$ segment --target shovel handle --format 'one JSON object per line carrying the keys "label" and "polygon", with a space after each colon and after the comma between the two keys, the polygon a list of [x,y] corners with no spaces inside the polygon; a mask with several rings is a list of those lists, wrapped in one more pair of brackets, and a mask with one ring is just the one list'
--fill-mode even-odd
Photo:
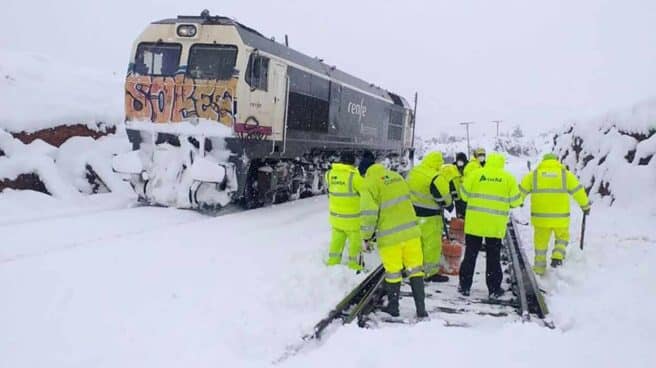
{"label": "shovel handle", "polygon": [[580,249],[583,250],[584,246],[584,240],[585,234],[586,222],[587,214],[584,214],[583,216],[581,229],[580,244]]}

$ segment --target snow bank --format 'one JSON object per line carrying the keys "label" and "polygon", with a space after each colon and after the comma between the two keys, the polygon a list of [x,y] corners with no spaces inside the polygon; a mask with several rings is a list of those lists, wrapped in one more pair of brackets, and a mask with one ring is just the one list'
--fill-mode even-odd
{"label": "snow bank", "polygon": [[112,125],[122,121],[124,97],[123,84],[124,76],[74,65],[65,64],[41,55],[15,51],[0,47],[0,128],[12,132],[32,132],[60,125],[75,124],[86,124],[91,129],[97,129],[96,121]]}
{"label": "snow bank", "polygon": [[575,123],[565,128],[565,132],[554,136],[554,149],[568,166],[577,174],[588,191],[593,202],[600,202],[610,205],[642,210],[647,213],[656,214],[656,198],[651,194],[656,186],[656,161],[653,157],[656,153],[656,99],[638,105],[627,111],[608,114],[595,120]]}
{"label": "snow bank", "polygon": [[49,157],[41,155],[23,155],[11,158],[5,157],[0,158],[0,179],[15,179],[22,174],[33,173],[37,175],[43,183],[50,194],[63,199],[71,199],[79,196],[79,192],[66,183],[66,181],[58,171],[53,160]]}
{"label": "snow bank", "polygon": [[91,194],[99,191],[89,181],[88,175],[97,175],[100,181],[97,185],[105,186],[102,191],[122,192],[126,194],[134,192],[111,168],[112,157],[116,154],[130,151],[131,147],[125,136],[110,135],[96,140],[89,137],[74,137],[69,139],[59,148],[56,158],[56,162],[59,169],[76,189],[83,193]]}

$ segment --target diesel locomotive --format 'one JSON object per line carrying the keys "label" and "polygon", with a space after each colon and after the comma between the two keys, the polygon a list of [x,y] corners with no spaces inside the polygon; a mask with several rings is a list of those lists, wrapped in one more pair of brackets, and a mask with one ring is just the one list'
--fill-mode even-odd
{"label": "diesel locomotive", "polygon": [[305,55],[230,18],[210,15],[205,9],[200,16],[182,16],[152,22],[136,40],[132,49],[125,85],[125,126],[133,151],[114,157],[113,169],[125,175],[141,200],[151,204],[198,209],[218,209],[230,203],[237,203],[248,208],[295,199],[325,192],[323,177],[331,162],[343,151],[361,152],[368,149],[395,169],[403,171],[412,162],[414,129],[413,109],[404,98],[344,72],[318,58]]}

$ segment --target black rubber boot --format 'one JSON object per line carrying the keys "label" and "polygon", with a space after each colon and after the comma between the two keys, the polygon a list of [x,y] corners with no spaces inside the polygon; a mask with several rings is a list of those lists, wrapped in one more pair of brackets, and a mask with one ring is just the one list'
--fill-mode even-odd
{"label": "black rubber boot", "polygon": [[390,283],[385,280],[385,285],[388,301],[387,307],[382,308],[382,311],[389,314],[394,317],[398,317],[400,315],[399,310],[399,301],[401,284],[400,282],[396,283]]}
{"label": "black rubber boot", "polygon": [[441,274],[437,273],[425,279],[426,282],[433,282],[440,283],[447,282],[449,281],[449,277]]}
{"label": "black rubber boot", "polygon": [[424,318],[428,317],[425,307],[425,300],[424,281],[423,277],[411,277],[410,282],[413,296],[416,308],[417,316],[419,318]]}
{"label": "black rubber boot", "polygon": [[551,262],[551,267],[553,268],[557,268],[561,266],[562,266],[563,261],[559,259],[552,259]]}

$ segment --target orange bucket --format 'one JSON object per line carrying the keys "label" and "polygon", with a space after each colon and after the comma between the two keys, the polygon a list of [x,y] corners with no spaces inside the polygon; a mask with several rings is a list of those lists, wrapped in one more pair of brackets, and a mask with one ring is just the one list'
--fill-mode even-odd
{"label": "orange bucket", "polygon": [[450,220],[449,227],[449,234],[452,239],[455,239],[462,243],[464,243],[465,239],[464,228],[464,220],[459,218],[453,218]]}
{"label": "orange bucket", "polygon": [[455,240],[450,240],[446,238],[442,238],[442,254],[445,261],[441,263],[440,272],[443,274],[454,275],[458,275],[464,247],[463,247],[462,243]]}

